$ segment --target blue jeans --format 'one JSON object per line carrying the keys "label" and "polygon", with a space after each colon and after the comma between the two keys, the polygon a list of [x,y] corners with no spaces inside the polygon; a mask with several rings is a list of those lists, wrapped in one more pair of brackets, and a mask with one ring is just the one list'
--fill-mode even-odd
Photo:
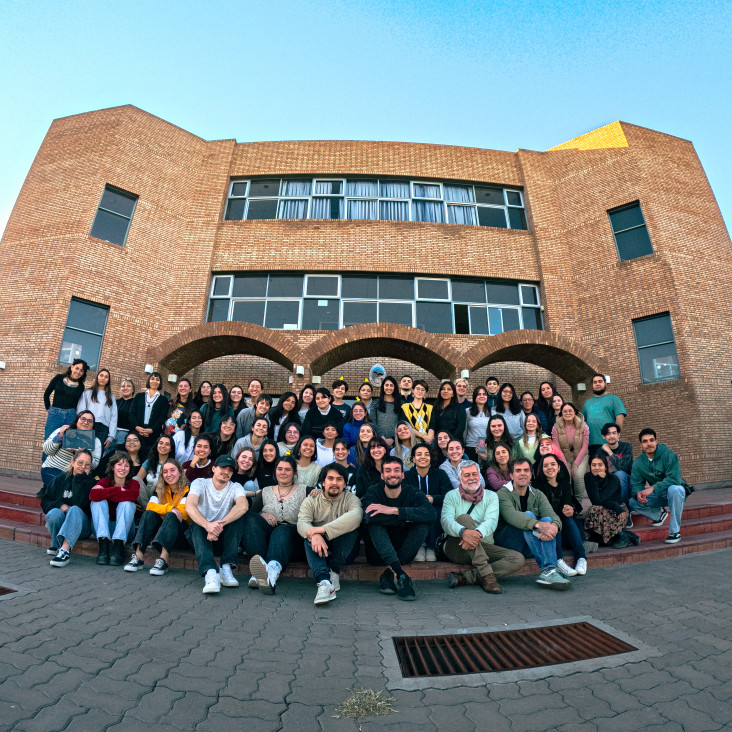
{"label": "blue jeans", "polygon": [[57,429],[65,425],[70,425],[76,415],[76,408],[62,409],[52,406],[48,409],[47,418],[44,430],[44,441]]}
{"label": "blue jeans", "polygon": [[79,538],[87,538],[91,533],[91,524],[89,518],[79,506],[70,506],[65,514],[60,508],[53,508],[46,515],[45,520],[51,539],[51,547],[60,548],[64,539],[68,542],[71,551]]}
{"label": "blue jeans", "polygon": [[618,479],[620,483],[621,489],[622,502],[627,506],[630,498],[630,475],[623,471],[615,471],[614,474]]}
{"label": "blue jeans", "polygon": [[325,539],[328,549],[328,557],[321,557],[313,550],[309,540],[304,539],[304,545],[307,561],[316,583],[325,580],[329,580],[329,570],[338,573],[347,564],[358,537],[358,531],[354,530],[333,539]]}
{"label": "blue jeans", "polygon": [[244,518],[243,541],[245,552],[250,558],[259,554],[266,562],[273,561],[279,562],[283,571],[287,568],[296,548],[300,543],[300,538],[295,524],[279,524],[273,527],[259,514],[253,513],[247,513]]}
{"label": "blue jeans", "polygon": [[109,507],[107,499],[96,502],[91,502],[91,511],[94,530],[97,539],[103,538],[126,541],[131,532],[134,523],[135,501],[126,501],[116,504],[116,521],[109,521]]}
{"label": "blue jeans", "polygon": [[230,523],[225,525],[222,532],[217,540],[213,542],[208,540],[206,530],[198,524],[192,522],[185,535],[193,548],[199,567],[199,573],[203,576],[211,569],[218,570],[214,554],[219,552],[221,565],[228,564],[234,569],[238,563],[238,547],[241,540],[244,523],[243,516]]}
{"label": "blue jeans", "polygon": [[573,517],[562,516],[562,530],[558,532],[556,539],[558,550],[557,558],[562,560],[563,556],[561,548],[565,546],[571,549],[575,559],[586,558],[586,554],[583,540],[577,520]]}
{"label": "blue jeans", "polygon": [[647,503],[641,503],[634,498],[629,499],[629,509],[656,521],[660,518],[661,508],[668,506],[670,514],[669,521],[669,534],[680,533],[680,523],[686,496],[685,487],[678,485],[670,485],[667,490],[660,493],[652,493],[647,496]]}
{"label": "blue jeans", "polygon": [[[557,559],[560,553],[557,535],[553,541],[543,541],[534,536],[532,532],[507,525],[498,534],[494,534],[494,542],[498,545],[521,553],[526,557],[534,557],[542,571],[550,569],[556,569]],[[550,522],[550,518],[544,518],[540,521]],[[532,512],[525,512],[535,518]]]}
{"label": "blue jeans", "polygon": [[48,486],[53,482],[55,478],[62,474],[63,470],[56,468],[41,467],[41,478],[44,485]]}

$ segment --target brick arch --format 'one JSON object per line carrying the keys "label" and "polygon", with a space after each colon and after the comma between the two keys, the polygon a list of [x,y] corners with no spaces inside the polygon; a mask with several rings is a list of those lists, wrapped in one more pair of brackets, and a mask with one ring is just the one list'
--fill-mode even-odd
{"label": "brick arch", "polygon": [[483,366],[504,361],[516,361],[534,364],[555,373],[570,385],[585,382],[593,372],[608,373],[608,366],[604,359],[597,356],[588,348],[574,340],[545,331],[529,330],[516,330],[493,336],[489,336],[463,354],[463,362],[468,369],[475,370]]}
{"label": "brick arch", "polygon": [[371,356],[375,357],[389,355],[418,365],[439,378],[453,378],[461,355],[438,335],[425,332],[408,326],[388,323],[372,323],[352,326],[338,331],[334,331],[316,341],[306,348],[303,354],[305,361],[309,363],[313,374],[320,375],[346,362]]}
{"label": "brick arch", "polygon": [[243,353],[249,355],[262,357],[277,363],[291,371],[294,365],[302,362],[302,349],[281,331],[273,330],[257,325],[242,322],[220,321],[196,326],[184,330],[169,338],[157,346],[150,348],[147,355],[151,363],[158,363],[163,368],[175,374],[184,374],[204,362],[222,356]]}

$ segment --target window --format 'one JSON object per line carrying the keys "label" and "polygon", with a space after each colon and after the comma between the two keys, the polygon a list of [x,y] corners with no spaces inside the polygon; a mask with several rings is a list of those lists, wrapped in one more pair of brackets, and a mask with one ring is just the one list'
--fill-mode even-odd
{"label": "window", "polygon": [[653,253],[653,249],[639,201],[624,206],[609,210],[608,214],[613,232],[620,261],[626,261]]}
{"label": "window", "polygon": [[137,199],[136,195],[117,189],[107,185],[102,196],[90,234],[92,236],[118,245],[124,246]]}
{"label": "window", "polygon": [[500,187],[448,182],[377,179],[282,179],[231,180],[225,220],[306,219],[409,221],[519,229],[528,229],[522,191]]}
{"label": "window", "polygon": [[96,371],[99,365],[100,354],[109,310],[107,306],[99,305],[72,297],[70,304],[63,336],[61,349],[58,360],[59,364],[71,364],[75,358],[82,358],[88,363],[90,370]]}
{"label": "window", "polygon": [[641,379],[644,384],[656,383],[680,378],[680,371],[671,321],[668,313],[663,313],[655,316],[634,320],[633,323],[641,375]]}

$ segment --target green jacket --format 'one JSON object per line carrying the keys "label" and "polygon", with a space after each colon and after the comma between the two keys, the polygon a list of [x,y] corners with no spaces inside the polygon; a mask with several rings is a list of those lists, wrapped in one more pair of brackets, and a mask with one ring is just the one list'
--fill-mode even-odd
{"label": "green jacket", "polygon": [[561,531],[562,525],[561,520],[552,507],[545,495],[540,491],[529,486],[529,493],[527,509],[535,515],[535,520],[521,510],[520,497],[513,488],[513,484],[511,481],[497,492],[499,503],[499,520],[496,533],[500,532],[505,526],[509,525],[522,530],[532,530],[537,520],[549,516]]}
{"label": "green jacket", "polygon": [[678,485],[687,488],[687,484],[682,477],[678,458],[674,452],[664,444],[658,444],[653,460],[649,460],[645,453],[641,452],[640,456],[633,461],[630,483],[630,491],[634,495],[645,488],[645,482],[649,483],[653,488],[654,493],[659,494],[667,490],[670,485]]}

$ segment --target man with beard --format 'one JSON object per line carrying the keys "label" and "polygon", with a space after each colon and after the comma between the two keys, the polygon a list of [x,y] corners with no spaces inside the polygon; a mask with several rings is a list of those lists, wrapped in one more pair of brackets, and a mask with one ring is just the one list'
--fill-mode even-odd
{"label": "man with beard", "polygon": [[472,565],[472,569],[464,573],[450,575],[449,584],[451,588],[478,583],[486,593],[500,594],[503,590],[495,577],[509,575],[519,571],[524,564],[524,558],[521,553],[494,545],[493,533],[497,526],[499,514],[499,502],[496,493],[481,488],[479,467],[474,461],[463,461],[458,469],[460,485],[445,496],[441,519],[443,529],[448,538],[444,546],[445,556],[454,563]]}
{"label": "man with beard", "polygon": [[603,426],[609,423],[615,423],[622,429],[624,419],[627,414],[625,406],[618,396],[607,393],[607,384],[604,374],[594,373],[592,381],[594,395],[586,400],[582,408],[582,414],[589,428],[589,444],[588,448],[590,459],[605,441],[601,433]]}
{"label": "man with beard", "polygon": [[428,532],[436,517],[436,512],[424,493],[415,486],[401,484],[404,477],[402,461],[395,457],[387,457],[383,460],[381,477],[383,482],[372,485],[366,490],[363,500],[365,511],[364,521],[375,550],[387,566],[380,578],[380,591],[384,594],[396,594],[402,600],[409,601],[417,599],[411,579],[404,570],[402,565],[413,561],[419,549],[425,542]]}
{"label": "man with beard", "polygon": [[358,537],[358,530],[363,514],[360,500],[350,491],[345,491],[348,475],[346,468],[333,462],[325,468],[322,493],[312,494],[303,501],[298,515],[297,528],[299,534],[304,538],[307,561],[318,588],[314,602],[317,606],[334,600],[340,588],[339,573],[353,555]]}

